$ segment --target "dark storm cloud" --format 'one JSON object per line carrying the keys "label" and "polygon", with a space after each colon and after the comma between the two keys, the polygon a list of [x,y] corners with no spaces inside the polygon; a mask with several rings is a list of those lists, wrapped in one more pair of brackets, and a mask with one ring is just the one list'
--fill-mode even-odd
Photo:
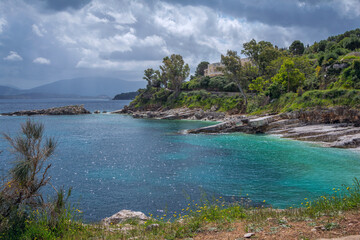
{"label": "dark storm cloud", "polygon": [[[180,0],[176,3],[183,5],[192,5],[205,6],[215,10],[223,14],[227,14],[237,18],[244,18],[248,21],[264,23],[270,25],[275,25],[285,27],[304,27],[324,29],[331,34],[337,34],[341,32],[359,27],[360,18],[358,14],[349,13],[343,14],[342,9],[348,1],[332,0],[278,0],[274,1],[264,0],[203,0],[198,1],[184,0]],[[360,0],[355,0],[352,2],[360,4]],[[171,0],[166,0],[170,3],[175,3]]]}

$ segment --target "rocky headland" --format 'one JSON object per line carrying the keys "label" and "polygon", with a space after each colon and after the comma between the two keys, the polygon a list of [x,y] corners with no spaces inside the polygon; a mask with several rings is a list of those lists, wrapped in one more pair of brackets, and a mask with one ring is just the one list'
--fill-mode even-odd
{"label": "rocky headland", "polygon": [[123,109],[112,113],[130,114],[135,118],[150,118],[170,120],[181,119],[211,121],[217,121],[221,123],[201,128],[187,130],[186,133],[191,134],[207,133],[208,134],[241,132],[251,134],[263,133],[268,134],[274,134],[284,138],[289,138],[303,141],[316,142],[328,147],[347,148],[360,148],[360,111],[344,107],[322,108],[318,108],[310,110],[303,110],[271,115],[254,116],[237,114],[238,115],[232,115],[222,112],[218,112],[214,109],[209,110],[181,108],[167,110],[149,111],[134,111],[126,107]]}
{"label": "rocky headland", "polygon": [[75,115],[86,114],[90,114],[91,112],[85,109],[83,105],[74,105],[70,106],[66,106],[53,108],[36,110],[29,110],[19,111],[8,113],[1,113],[1,115],[8,116],[23,116],[42,115]]}

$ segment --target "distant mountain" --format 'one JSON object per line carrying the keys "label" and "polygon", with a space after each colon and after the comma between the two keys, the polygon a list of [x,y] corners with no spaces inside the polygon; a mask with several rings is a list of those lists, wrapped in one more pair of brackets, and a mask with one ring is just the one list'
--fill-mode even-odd
{"label": "distant mountain", "polygon": [[0,86],[0,95],[6,96],[11,95],[15,95],[23,93],[24,92],[20,90],[12,87],[4,86]]}
{"label": "distant mountain", "polygon": [[114,96],[119,93],[135,91],[140,88],[144,88],[146,84],[145,81],[128,81],[112,78],[98,78],[92,77],[90,78],[78,78],[63,80],[61,80],[34,88],[30,89],[25,92],[30,93],[53,94],[62,95],[67,95],[90,96],[98,96],[102,95],[110,96]]}

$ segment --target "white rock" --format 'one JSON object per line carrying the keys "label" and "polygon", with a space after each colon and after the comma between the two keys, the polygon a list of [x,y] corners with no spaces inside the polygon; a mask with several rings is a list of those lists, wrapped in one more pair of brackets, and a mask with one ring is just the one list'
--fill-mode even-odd
{"label": "white rock", "polygon": [[254,235],[256,234],[254,233],[246,233],[245,235],[244,233],[244,238],[250,238]]}
{"label": "white rock", "polygon": [[113,215],[110,217],[103,219],[102,222],[104,225],[117,224],[125,221],[131,219],[136,219],[141,221],[145,221],[149,219],[148,218],[144,213],[137,211],[126,210],[122,210],[117,213]]}

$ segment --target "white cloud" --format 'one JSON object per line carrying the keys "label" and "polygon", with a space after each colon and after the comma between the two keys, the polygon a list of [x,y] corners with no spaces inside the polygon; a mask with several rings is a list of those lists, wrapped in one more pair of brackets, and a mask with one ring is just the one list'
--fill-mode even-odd
{"label": "white cloud", "polygon": [[46,65],[50,65],[51,61],[48,59],[41,57],[37,57],[39,58],[35,58],[33,61],[33,63],[41,64]]}
{"label": "white cloud", "polygon": [[46,32],[46,30],[42,28],[42,27],[35,24],[32,25],[32,30],[36,35],[40,37],[44,37],[44,35]]}
{"label": "white cloud", "polygon": [[338,1],[334,0],[334,7],[335,9],[339,9],[341,13],[344,17],[352,19],[360,16],[360,1],[358,0],[346,0]]}
{"label": "white cloud", "polygon": [[0,17],[0,34],[3,32],[4,28],[7,24],[7,23],[6,19],[2,17],[1,19]]}
{"label": "white cloud", "polygon": [[22,61],[23,59],[18,53],[14,51],[10,51],[8,56],[4,57],[3,59],[7,61]]}

